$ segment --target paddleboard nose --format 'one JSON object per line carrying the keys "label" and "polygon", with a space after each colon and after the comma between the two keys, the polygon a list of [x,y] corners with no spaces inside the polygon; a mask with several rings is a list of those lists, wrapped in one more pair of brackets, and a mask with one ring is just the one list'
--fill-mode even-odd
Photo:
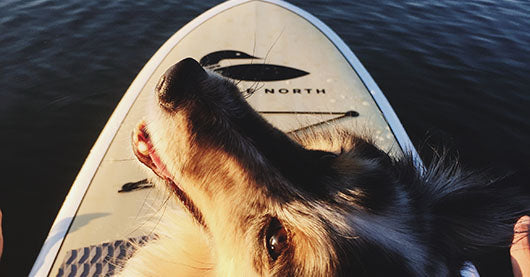
{"label": "paddleboard nose", "polygon": [[186,99],[186,96],[193,93],[197,88],[201,81],[205,80],[208,76],[207,72],[203,68],[197,61],[192,58],[186,58],[167,69],[160,79],[155,89],[160,103],[162,106],[168,109],[173,109],[177,107],[182,100]]}

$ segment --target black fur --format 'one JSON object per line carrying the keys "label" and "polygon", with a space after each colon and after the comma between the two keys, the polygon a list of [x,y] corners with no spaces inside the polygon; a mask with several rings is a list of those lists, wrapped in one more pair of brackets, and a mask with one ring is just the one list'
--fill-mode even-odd
{"label": "black fur", "polygon": [[[328,232],[338,238],[334,242],[341,263],[335,265],[338,276],[459,276],[464,262],[469,261],[479,264],[483,258],[501,249],[508,249],[511,243],[514,224],[518,218],[530,212],[530,197],[520,186],[501,179],[491,178],[483,174],[474,174],[460,170],[455,161],[442,158],[422,170],[418,169],[410,155],[397,160],[380,150],[370,142],[355,136],[351,137],[353,148],[340,154],[305,149],[285,134],[273,127],[262,118],[248,105],[234,85],[226,79],[206,78],[193,62],[186,60],[191,72],[201,76],[191,78],[195,93],[169,94],[164,91],[159,92],[161,106],[175,110],[184,109],[188,112],[189,123],[194,143],[206,148],[219,148],[234,156],[246,170],[252,174],[257,183],[266,186],[269,194],[287,201],[322,201],[329,207],[348,214],[359,237],[346,238],[331,227],[333,223],[324,218],[320,219],[329,226]],[[296,270],[286,263],[278,270],[288,275],[296,274]],[[345,173],[341,168],[345,163],[357,170]],[[339,194],[346,194],[349,199],[339,198]],[[294,189],[285,188],[286,183],[292,185]],[[186,82],[186,91],[192,85]],[[186,71],[184,66],[180,71]]]}

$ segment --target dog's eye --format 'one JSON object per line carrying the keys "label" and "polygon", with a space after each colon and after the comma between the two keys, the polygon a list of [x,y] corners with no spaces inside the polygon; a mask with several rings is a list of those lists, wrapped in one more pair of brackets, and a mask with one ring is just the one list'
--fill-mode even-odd
{"label": "dog's eye", "polygon": [[275,218],[270,221],[269,227],[267,231],[266,240],[267,249],[270,257],[274,260],[278,258],[287,247],[288,243],[288,239],[286,230],[278,220]]}

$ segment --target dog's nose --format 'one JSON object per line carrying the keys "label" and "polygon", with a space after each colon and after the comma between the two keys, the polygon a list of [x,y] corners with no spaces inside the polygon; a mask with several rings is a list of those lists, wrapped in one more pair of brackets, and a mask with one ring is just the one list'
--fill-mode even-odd
{"label": "dog's nose", "polygon": [[186,58],[172,66],[166,71],[160,79],[156,87],[156,92],[160,103],[164,108],[173,109],[177,107],[179,103],[196,90],[200,82],[207,78],[208,74],[197,61],[191,58]]}

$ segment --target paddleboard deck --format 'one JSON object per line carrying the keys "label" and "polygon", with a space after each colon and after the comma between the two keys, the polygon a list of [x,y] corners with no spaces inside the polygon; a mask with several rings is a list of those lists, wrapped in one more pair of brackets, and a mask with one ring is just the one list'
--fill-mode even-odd
{"label": "paddleboard deck", "polygon": [[136,160],[131,149],[131,131],[142,118],[157,81],[167,68],[186,57],[193,57],[209,69],[236,80],[247,101],[273,125],[286,132],[296,131],[312,126],[325,126],[337,124],[356,131],[372,135],[379,147],[397,156],[408,150],[417,158],[415,150],[397,117],[382,93],[365,69],[348,47],[335,33],[319,20],[299,8],[281,1],[232,0],[215,7],[190,22],[170,38],[156,53],[140,72],[125,94],[99,137],[75,181],[55,221],[30,275],[67,275],[72,272],[72,264],[77,265],[77,271],[98,269],[82,267],[89,261],[101,263],[100,272],[113,272],[108,258],[128,255],[127,249],[128,239],[146,240],[150,234],[141,231],[142,218],[147,212],[146,203],[162,203],[164,196],[140,182],[146,188],[119,194],[124,184],[137,182],[146,178],[148,172]]}

